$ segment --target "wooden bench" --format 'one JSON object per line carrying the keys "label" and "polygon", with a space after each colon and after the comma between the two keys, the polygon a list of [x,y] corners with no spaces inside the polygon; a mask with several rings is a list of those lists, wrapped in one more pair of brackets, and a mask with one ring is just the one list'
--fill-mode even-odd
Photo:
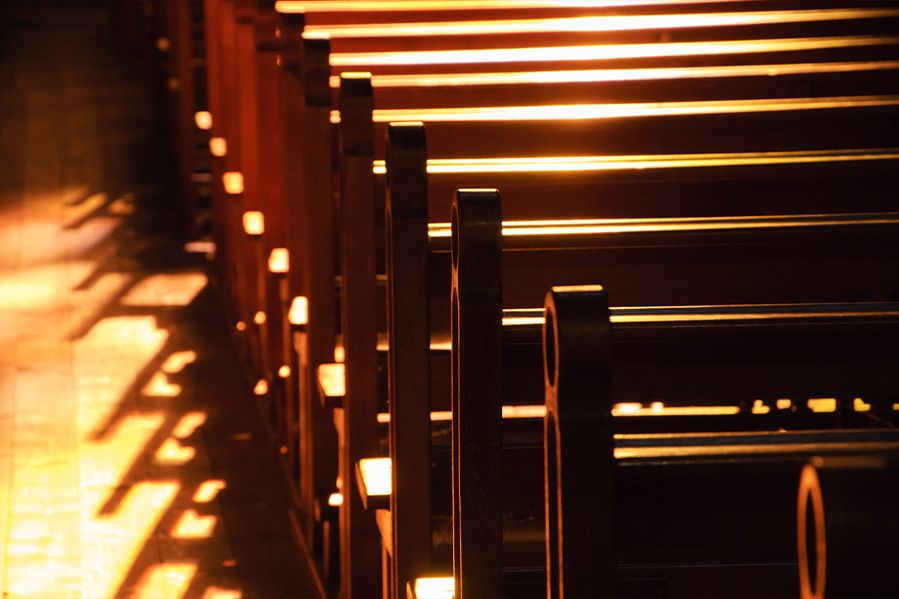
{"label": "wooden bench", "polygon": [[[378,398],[377,356],[371,349],[377,342],[377,312],[354,313],[350,309],[375,307],[380,301],[375,277],[381,257],[370,250],[380,235],[372,219],[343,212],[351,204],[346,198],[366,193],[371,184],[371,162],[384,156],[378,130],[370,137],[361,136],[372,118],[358,119],[354,107],[367,110],[363,96],[346,93],[332,96],[335,75],[362,68],[374,72],[376,108],[445,108],[472,105],[466,101],[486,92],[495,98],[493,106],[509,105],[503,101],[518,98],[518,103],[534,103],[542,98],[579,99],[585,104],[593,94],[606,93],[618,103],[655,95],[660,101],[675,101],[677,93],[702,98],[713,78],[677,83],[676,92],[653,91],[653,83],[618,83],[603,79],[602,73],[585,83],[538,79],[529,85],[480,82],[460,87],[420,85],[399,78],[382,87],[377,87],[380,75],[395,74],[446,76],[455,72],[466,74],[499,73],[488,53],[495,47],[516,55],[514,66],[522,71],[543,69],[543,77],[550,65],[535,58],[534,46],[562,43],[581,46],[592,40],[594,51],[598,42],[613,39],[605,33],[580,37],[563,32],[562,21],[554,21],[559,31],[522,38],[513,33],[477,37],[483,49],[476,64],[437,64],[454,52],[452,61],[466,56],[458,53],[459,36],[437,36],[412,43],[403,27],[387,28],[391,33],[379,49],[372,43],[371,34],[360,29],[358,35],[345,28],[328,40],[314,39],[330,26],[310,5],[305,16],[281,14],[280,39],[273,47],[269,41],[269,13],[248,17],[250,13],[239,7],[236,20],[223,14],[225,31],[220,49],[226,55],[223,66],[244,61],[238,72],[233,67],[225,66],[218,98],[230,131],[227,139],[236,141],[229,150],[239,150],[239,157],[233,152],[221,157],[216,168],[222,173],[241,172],[249,186],[239,196],[245,204],[229,203],[231,223],[223,233],[223,250],[231,253],[227,267],[232,277],[245,276],[236,282],[243,323],[261,338],[256,343],[258,354],[253,360],[270,386],[280,365],[295,366],[282,391],[285,394],[268,405],[289,454],[299,442],[300,449],[290,467],[301,479],[299,501],[306,508],[303,528],[313,530],[310,504],[320,502],[333,490],[337,442],[330,431],[331,411],[319,406],[315,392],[315,367],[330,361],[339,322],[348,372],[347,392]],[[730,152],[730,167],[712,164],[717,158],[709,157],[704,174],[693,164],[687,182],[669,155],[667,165],[649,169],[657,176],[646,176],[627,168],[617,169],[615,176],[595,176],[602,170],[602,158],[592,161],[593,175],[574,178],[558,172],[553,177],[528,166],[529,174],[490,171],[478,159],[493,157],[503,147],[528,147],[518,142],[541,127],[516,129],[520,136],[492,147],[482,142],[492,135],[508,136],[516,133],[504,124],[445,125],[436,120],[428,125],[434,151],[430,159],[436,171],[441,161],[462,157],[469,161],[462,171],[432,175],[433,211],[451,196],[440,189],[453,189],[462,181],[476,181],[478,185],[502,185],[516,199],[508,205],[523,218],[588,215],[593,217],[684,215],[678,206],[686,197],[704,193],[704,199],[696,200],[696,214],[778,213],[776,205],[766,210],[750,201],[756,192],[770,196],[779,190],[786,197],[824,173],[830,184],[826,211],[836,211],[854,181],[874,182],[866,189],[870,204],[857,210],[883,210],[891,207],[888,187],[881,182],[893,163],[886,143],[864,159],[832,152],[826,161],[812,152],[802,153],[803,148],[784,158],[783,164],[757,165],[751,169],[753,147],[745,152]],[[697,45],[740,37],[737,33],[749,30],[744,26],[718,31],[645,29],[619,36],[617,67],[671,68],[679,65],[725,68],[743,63],[757,64],[828,60],[829,61],[889,61],[897,57],[891,19],[854,19],[847,29],[802,25],[803,32],[819,31],[827,38],[798,43],[788,52],[765,40],[781,34],[784,38],[796,33],[800,25],[760,26],[755,34],[745,35],[754,51],[738,56],[726,49],[726,60],[720,54],[689,56]],[[343,454],[358,457],[378,447],[376,420],[369,406],[353,414],[353,409],[342,414],[343,431],[356,450],[344,446]],[[894,68],[883,64],[865,73],[829,75],[796,74],[783,76],[796,82],[796,89],[821,83],[813,94],[794,91],[792,95],[828,95],[828,80],[839,90],[842,80],[875,90],[892,80],[879,77],[875,71]],[[782,10],[791,6],[783,2],[688,3],[691,13],[714,13],[716,11]],[[545,211],[545,202],[535,201],[541,190],[558,189],[561,183],[567,195],[578,198],[578,212]],[[277,294],[271,281],[264,280],[264,260],[274,249],[288,248],[293,268],[287,273],[276,273]],[[717,184],[708,179],[753,170],[753,176],[740,175],[742,201],[735,200],[725,209],[715,200],[728,188],[719,180]],[[262,238],[254,238],[247,245],[239,226],[244,209],[261,212],[268,218]],[[454,18],[449,10],[435,18],[433,12],[416,16],[386,12],[365,16],[363,23],[382,22],[386,25],[405,19],[406,21],[448,21]],[[609,206],[609,212],[593,212],[598,194],[620,195],[622,191],[640,188],[640,205]],[[364,517],[352,491],[354,458],[344,461],[340,477],[344,485],[345,510],[352,510],[356,522]],[[738,82],[741,96],[745,90],[778,89],[778,83],[757,83],[761,78],[753,75],[725,78],[719,72],[720,82]],[[307,301],[308,317],[291,328],[276,322],[280,316],[287,324],[287,307],[301,297]],[[265,69],[272,68],[270,48],[279,47],[280,66],[288,75],[276,83],[263,83]],[[339,279],[344,314],[338,319],[334,299],[335,252],[344,265]],[[686,8],[650,5],[620,11],[662,14]],[[331,222],[333,192],[339,188],[343,203],[340,205],[340,230]],[[326,18],[355,28],[359,17],[340,12],[345,6]],[[569,61],[567,65],[595,70],[608,61],[601,53],[593,61]],[[332,188],[332,152],[340,150],[340,186]],[[804,163],[799,172],[784,189],[784,172],[791,160]],[[683,186],[683,196],[670,198],[667,208],[661,201],[673,181]],[[518,17],[565,17],[559,8],[550,13],[530,13],[516,8]],[[294,413],[289,384],[295,377],[302,398]],[[292,168],[274,167],[278,141],[283,138],[284,162]],[[338,108],[342,138],[332,138],[334,108]],[[347,561],[345,571],[352,570],[361,582],[371,568],[359,565],[352,569]],[[671,42],[659,43],[660,38],[681,43],[680,56],[663,56],[671,50]],[[460,135],[479,140],[480,153],[472,152],[471,144],[460,144]],[[347,78],[347,85],[366,92],[364,79]],[[246,123],[247,106],[256,106],[257,123]],[[635,156],[619,146],[617,155],[634,164]],[[331,243],[337,234],[350,241],[337,250]],[[369,376],[360,383],[351,382],[358,367]],[[290,430],[296,414],[304,422],[302,431]],[[574,127],[573,136],[559,136],[559,144],[577,141]],[[260,311],[266,315],[264,324],[252,324],[253,318]],[[613,148],[592,148],[593,154],[614,154]],[[570,145],[581,159],[590,157],[585,149]],[[866,2],[867,7],[891,9],[888,3]],[[417,49],[430,55],[395,51],[397,48]],[[259,60],[254,68],[246,57],[254,52]],[[477,12],[494,20],[507,14]],[[282,109],[269,102],[274,96],[283,99]],[[271,178],[279,183],[268,189],[261,182]],[[832,2],[815,2],[815,8],[831,8]],[[596,10],[608,10],[608,3],[596,2]],[[300,352],[292,352],[293,340],[300,340]],[[796,211],[806,211],[815,203],[809,201]],[[665,165],[652,150],[654,165]],[[722,148],[732,148],[722,132]],[[367,209],[374,215],[377,195]],[[670,82],[675,73],[656,77]],[[311,39],[300,40],[304,26]],[[732,132],[747,129],[734,124]],[[304,197],[290,195],[305,189]],[[548,144],[536,151],[547,154]],[[649,57],[640,57],[640,52],[649,50]],[[363,278],[355,267],[363,265]],[[329,58],[328,46],[336,50]],[[789,136],[785,131],[782,138],[789,143]],[[257,152],[244,149],[257,145]]]}

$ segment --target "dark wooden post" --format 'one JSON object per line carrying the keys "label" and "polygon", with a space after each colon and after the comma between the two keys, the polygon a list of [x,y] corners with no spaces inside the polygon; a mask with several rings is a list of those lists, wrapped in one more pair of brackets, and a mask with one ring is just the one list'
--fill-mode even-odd
{"label": "dark wooden post", "polygon": [[301,174],[297,191],[300,196],[294,220],[303,241],[298,248],[298,270],[308,303],[308,323],[306,327],[305,356],[299,361],[305,365],[302,372],[300,398],[301,489],[302,501],[310,513],[316,497],[326,497],[332,492],[338,469],[338,449],[331,411],[319,399],[316,378],[317,365],[332,362],[336,333],[335,258],[332,191],[332,170],[329,73],[329,40],[303,40],[301,84],[303,92],[303,104],[299,130],[293,131],[302,145],[302,156],[298,166]]}
{"label": "dark wooden post", "polygon": [[394,590],[402,593],[407,583],[424,574],[430,565],[431,540],[430,487],[430,390],[428,268],[429,255],[425,132],[422,123],[395,123],[388,126],[387,135],[387,204],[386,211],[389,357],[388,384],[391,420],[389,426],[390,452],[393,468],[391,504]]}
{"label": "dark wooden post", "polygon": [[451,305],[453,443],[453,564],[456,599],[470,599],[500,596],[502,583],[502,510],[500,480],[502,381],[502,314],[501,279],[502,233],[499,193],[495,190],[458,190],[452,209],[452,298]]}
{"label": "dark wooden post", "polygon": [[545,429],[545,475],[547,546],[547,596],[556,599],[567,597],[612,597],[614,593],[614,447],[611,416],[611,339],[608,300],[601,286],[555,287],[547,294],[545,303],[544,348],[546,412]]}
{"label": "dark wooden post", "polygon": [[[302,155],[302,145],[297,132],[303,129],[301,124],[303,111],[302,87],[300,83],[302,50],[301,35],[304,23],[304,14],[279,14],[279,23],[277,33],[279,44],[278,64],[283,72],[279,88],[282,112],[281,131],[282,169],[281,173],[283,192],[282,211],[278,216],[283,219],[285,230],[285,246],[294,265],[288,272],[285,293],[285,309],[288,313],[295,297],[304,296],[303,278],[299,268],[302,257],[303,236],[301,201],[302,180],[300,166]],[[310,469],[302,458],[301,444],[305,443],[300,434],[300,396],[303,391],[305,370],[300,363],[300,357],[294,346],[294,337],[303,338],[305,333],[300,331],[300,325],[295,325],[285,318],[284,341],[284,360],[291,368],[291,388],[287,397],[286,418],[288,455],[292,465],[291,472],[298,478],[294,482],[299,493],[302,486],[301,477],[305,471]],[[313,513],[301,498],[304,531],[312,530]]]}
{"label": "dark wooden post", "polygon": [[354,475],[355,464],[361,459],[373,456],[378,451],[377,414],[378,374],[377,369],[377,290],[375,256],[375,229],[372,162],[374,157],[372,112],[373,104],[371,81],[369,76],[346,76],[341,79],[339,106],[341,114],[339,142],[341,192],[340,209],[342,284],[341,288],[342,330],[345,355],[345,382],[343,439],[340,463],[344,500],[341,506],[342,566],[343,597],[354,597],[378,587],[380,544],[374,520],[364,507]]}

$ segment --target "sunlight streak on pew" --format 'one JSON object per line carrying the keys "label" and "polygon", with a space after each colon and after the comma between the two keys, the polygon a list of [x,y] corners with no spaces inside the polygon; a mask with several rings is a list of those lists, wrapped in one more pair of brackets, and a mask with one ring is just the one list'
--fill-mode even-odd
{"label": "sunlight streak on pew", "polygon": [[585,61],[688,56],[787,52],[888,45],[899,43],[899,36],[846,36],[838,37],[788,38],[753,40],[735,40],[708,42],[683,42],[628,44],[616,44],[489,49],[420,51],[412,52],[361,52],[335,53],[330,56],[330,65],[337,67],[361,67],[403,65],[435,65],[501,63]]}
{"label": "sunlight streak on pew", "polygon": [[[431,174],[515,173],[560,172],[576,172],[688,168],[830,163],[885,160],[899,160],[899,148],[879,149],[826,150],[806,151],[726,153],[708,154],[680,154],[597,156],[576,156],[428,159],[427,172]],[[384,160],[374,160],[373,165],[373,174],[386,175],[386,164]]]}
{"label": "sunlight streak on pew", "polygon": [[308,25],[304,32],[325,32],[332,38],[448,36],[593,32],[617,32],[661,29],[665,30],[762,25],[890,18],[899,17],[899,9],[870,9],[837,9],[762,11],[723,13],[619,15],[532,19],[517,19],[481,21],[459,21],[435,22]]}
{"label": "sunlight streak on pew", "polygon": [[[476,73],[392,74],[372,76],[372,87],[377,88],[500,85],[568,83],[590,83],[679,79],[763,76],[774,76],[891,70],[899,68],[899,61],[885,61],[817,63],[801,63],[682,67],[610,69]],[[340,88],[340,77],[332,76],[329,81],[330,88]]]}
{"label": "sunlight streak on pew", "polygon": [[[859,96],[796,98],[780,98],[671,102],[635,102],[629,103],[480,107],[415,109],[375,109],[372,118],[374,123],[386,123],[408,121],[437,122],[563,121],[576,120],[610,119],[755,113],[899,106],[899,96],[893,95]],[[340,123],[339,111],[331,111],[331,123]]]}

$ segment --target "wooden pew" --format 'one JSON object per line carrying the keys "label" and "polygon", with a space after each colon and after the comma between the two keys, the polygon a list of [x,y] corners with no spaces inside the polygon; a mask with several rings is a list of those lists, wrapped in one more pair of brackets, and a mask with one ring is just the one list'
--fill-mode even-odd
{"label": "wooden pew", "polygon": [[[319,220],[317,216],[314,221],[307,219],[306,222],[310,224],[303,225],[302,223],[297,227],[293,228],[294,231],[303,231],[303,229],[299,228],[304,226],[309,227],[314,227],[311,223],[316,222],[315,228],[311,232],[317,235],[321,233],[323,239],[325,233],[328,229],[325,222]],[[322,173],[325,171],[310,167],[308,172],[310,177],[326,177]],[[298,211],[300,212],[294,212],[293,216],[289,215],[289,218],[294,218],[300,220],[302,220],[304,214],[307,215],[312,213],[308,212]],[[303,286],[292,286],[293,293],[298,293],[297,289],[298,290],[304,290],[309,288],[309,286],[301,287]],[[350,339],[361,339],[360,337],[353,335],[349,335],[344,337],[350,341],[347,343],[351,344],[355,342]],[[300,243],[300,247],[297,251],[299,255],[299,252],[307,251],[309,250],[304,249],[309,246],[304,246]],[[314,316],[310,319],[314,322],[325,322],[321,319]],[[334,481],[327,481],[327,477],[332,475],[325,474],[324,479],[326,480],[326,484],[329,485]],[[319,355],[327,355],[330,353],[325,351],[321,351]],[[314,74],[314,72],[307,69],[306,73],[307,75]],[[328,260],[323,260],[322,262],[325,267],[327,267]],[[303,123],[312,123],[312,120],[304,120]],[[322,335],[318,338],[325,339],[328,335]],[[356,161],[360,164],[364,164],[364,161]],[[324,289],[326,285],[322,285],[319,289]],[[321,115],[320,107],[316,109]],[[310,438],[308,436],[302,437],[307,440]],[[301,269],[295,269],[299,272],[302,272]],[[293,278],[294,274],[290,274],[291,278]],[[296,236],[296,240],[300,238],[299,236]],[[326,280],[320,277],[319,280]],[[316,469],[318,472],[319,470],[326,471],[321,469]],[[285,174],[285,178],[290,175]],[[302,261],[302,254],[300,254],[300,257]],[[350,349],[347,345],[345,349]],[[317,227],[321,224],[321,228]],[[324,348],[328,350],[331,348]],[[322,189],[326,189],[323,186]]]}
{"label": "wooden pew", "polygon": [[[449,235],[443,236],[439,230],[431,228],[431,251],[427,247],[426,239],[428,235],[424,195],[420,186],[416,193],[402,194],[403,186],[415,185],[409,182],[423,179],[423,156],[420,151],[416,159],[410,159],[407,143],[398,145],[407,152],[400,152],[398,157],[401,161],[395,171],[402,174],[395,177],[397,183],[387,183],[391,200],[391,215],[388,230],[401,231],[390,238],[392,249],[398,263],[410,265],[429,263],[433,273],[426,278],[415,273],[398,276],[394,261],[389,262],[388,281],[391,286],[390,295],[390,304],[403,306],[402,316],[394,316],[390,331],[390,372],[402,372],[403,389],[398,393],[395,389],[391,394],[390,408],[391,414],[390,420],[392,445],[396,447],[391,456],[394,462],[394,493],[391,501],[401,501],[401,490],[405,488],[410,506],[427,505],[427,480],[429,469],[427,465],[427,453],[430,442],[427,423],[429,406],[420,399],[431,394],[432,399],[430,409],[438,409],[446,404],[446,397],[441,394],[438,383],[436,393],[432,388],[433,373],[429,376],[429,361],[434,369],[433,361],[428,358],[427,346],[434,343],[428,341],[428,332],[434,328],[434,322],[428,325],[429,314],[435,314],[434,310],[427,308],[429,292],[427,278],[438,280],[437,286],[430,288],[430,304],[437,307],[436,314],[440,314],[448,302],[445,290],[440,289],[440,280],[447,280],[446,253],[449,249]],[[601,252],[588,259],[573,261],[567,269],[560,269],[559,265],[575,254],[561,252],[562,246],[556,246],[555,259],[556,271],[549,270],[547,276],[571,283],[581,283],[601,277]],[[527,303],[522,294],[527,294],[529,286],[532,293],[541,286],[540,274],[532,272],[535,253],[525,252],[524,236],[507,237],[511,249],[517,246],[519,252],[510,252],[510,256],[520,255],[521,259],[513,259],[510,266],[523,274],[527,273],[509,295],[514,298],[511,305],[516,301]],[[667,288],[668,296],[656,295],[662,290],[655,288],[652,277],[647,277],[643,286],[657,302],[644,302],[649,304],[670,302],[678,297],[688,303],[702,297],[705,286],[700,283],[701,279],[693,279],[699,283],[685,289],[680,285]],[[631,240],[635,247],[650,248],[645,255],[650,265],[654,258],[651,248],[673,248],[676,253],[678,245],[688,245],[690,235],[681,236],[679,241],[664,234],[654,243],[647,240],[653,236],[648,226],[645,231],[646,236],[638,240],[639,235]],[[517,382],[509,395],[516,397],[517,403],[537,403],[541,398],[531,396],[529,401],[527,390],[529,386],[539,394],[539,378],[523,376],[523,370],[509,378]],[[776,239],[782,238],[771,251],[783,255],[790,243],[776,227],[770,231],[774,235],[757,237],[755,243],[756,251],[760,250]],[[796,288],[788,291],[781,285],[776,289],[770,288],[752,298],[758,301],[782,301],[795,298]],[[692,238],[705,247],[697,253],[707,255],[723,248],[712,249],[715,237],[706,229]],[[416,198],[413,211],[409,205],[397,210],[397,198]],[[416,128],[398,127],[391,131],[396,137],[414,134]],[[571,244],[581,252],[585,250],[587,234]],[[723,301],[741,301],[743,290],[731,289],[733,295]],[[629,281],[630,287],[639,287],[641,278],[638,270]],[[724,250],[722,255],[728,255],[724,262],[730,264],[736,255]],[[577,269],[584,269],[583,278],[571,279]],[[624,260],[631,270],[635,269],[636,261]],[[438,370],[438,381],[447,375],[445,370]],[[409,514],[403,514],[401,522],[411,522]],[[413,545],[412,552],[417,555],[423,551],[418,547]],[[526,352],[518,355],[518,360],[528,360]],[[833,247],[847,247],[843,242],[835,242]],[[846,230],[837,227],[833,232],[841,231],[838,235],[846,234]],[[720,225],[725,231],[728,227],[726,218]],[[629,297],[639,303],[640,293]],[[516,281],[514,276],[505,276],[505,281]],[[416,162],[421,175],[414,176]],[[704,268],[693,264],[694,273]],[[611,241],[612,235],[609,240],[612,246],[623,240]],[[750,249],[737,264],[751,254]],[[532,297],[530,306],[540,300]],[[667,266],[671,267],[677,259],[672,259]],[[747,251],[740,241],[734,246],[743,246],[743,251]],[[536,355],[532,352],[529,359],[534,360]],[[734,273],[734,278],[739,280],[740,274]],[[392,149],[390,156],[395,160],[395,156]],[[539,349],[537,349],[536,358],[539,361]],[[787,275],[781,282],[791,279]],[[710,224],[717,219],[712,219],[705,224]],[[760,258],[764,263],[769,258]],[[703,239],[712,244],[705,245]],[[871,251],[879,251],[872,246]],[[420,525],[412,530],[420,530]],[[876,248],[884,247],[877,243]],[[819,247],[827,246],[826,242]],[[394,510],[402,508],[395,506]]]}
{"label": "wooden pew", "polygon": [[815,457],[803,468],[800,478],[797,506],[797,543],[799,566],[800,598],[828,597],[884,597],[896,595],[897,589],[892,556],[896,555],[899,518],[896,507],[899,502],[899,478],[896,471],[895,451],[875,456],[835,456]]}
{"label": "wooden pew", "polygon": [[[838,306],[838,312],[811,314],[788,307],[782,312],[759,321],[750,309],[740,318],[720,319],[721,315],[708,310],[701,322],[632,320],[624,309],[610,311],[602,289],[558,289],[548,294],[545,336],[547,405],[546,444],[548,551],[550,572],[549,593],[553,596],[595,594],[609,588],[615,574],[598,560],[580,557],[599,554],[612,566],[616,547],[623,554],[629,541],[624,534],[605,535],[611,517],[596,507],[608,500],[610,507],[625,489],[617,484],[627,480],[625,465],[628,459],[651,461],[665,455],[698,463],[724,459],[736,480],[732,485],[757,514],[766,514],[755,526],[768,527],[773,523],[763,507],[771,496],[778,493],[781,513],[792,503],[793,491],[768,484],[772,473],[768,464],[757,479],[746,479],[740,462],[756,465],[774,460],[795,470],[796,461],[808,453],[865,456],[896,452],[896,429],[825,431],[803,438],[803,434],[777,433],[738,447],[745,441],[726,435],[719,439],[686,439],[676,436],[668,452],[650,440],[631,450],[625,449],[629,435],[613,436],[610,415],[619,371],[614,350],[642,336],[648,344],[679,344],[676,338],[687,340],[681,349],[699,357],[698,349],[712,338],[743,346],[739,359],[762,376],[741,378],[734,391],[741,396],[764,393],[819,393],[829,382],[818,381],[808,370],[776,372],[777,358],[761,355],[775,343],[793,342],[809,348],[826,340],[826,350],[811,349],[808,361],[821,360],[821,371],[826,373],[828,364],[841,365],[872,353],[856,344],[896,338],[896,306]],[[837,379],[865,397],[882,393],[887,389],[876,375],[891,370],[896,357],[887,346],[879,345],[885,353],[865,371],[848,372]],[[753,517],[737,509],[733,519],[705,525],[721,526],[728,535]],[[598,501],[592,501],[586,481],[607,481]],[[792,544],[780,537],[781,555],[793,552]],[[729,366],[735,351],[711,361]],[[620,508],[609,508],[618,518],[631,507],[623,502]],[[705,516],[714,521],[715,505],[709,504]],[[788,595],[795,593],[795,577],[789,577]],[[852,588],[865,589],[868,581],[855,580]],[[597,450],[611,459],[596,460]],[[602,546],[593,554],[590,550],[598,541]],[[690,500],[702,504],[701,493]],[[669,498],[662,495],[661,511]],[[640,517],[653,520],[649,512]]]}
{"label": "wooden pew", "polygon": [[[369,393],[377,387],[371,344],[361,340],[373,338],[376,321],[371,313],[359,314],[359,319],[345,311],[361,306],[367,306],[373,303],[366,299],[374,294],[374,272],[371,262],[366,260],[371,254],[371,245],[359,242],[367,233],[365,228],[357,227],[355,234],[341,233],[343,239],[351,239],[358,243],[355,249],[348,249],[342,259],[344,264],[368,268],[363,272],[356,270],[342,272],[344,317],[342,326],[359,332],[345,335],[351,345],[356,338],[360,352],[345,347],[347,363],[369,365],[364,372],[355,367],[350,369],[346,386],[348,394]],[[340,478],[345,483],[352,480],[352,465],[360,458],[374,449],[376,437],[372,410],[350,400],[347,405],[352,407],[341,412],[341,433],[345,440],[344,451],[349,457],[344,460]],[[314,127],[316,131],[323,131],[321,99],[327,91],[321,91],[322,73],[327,70],[327,42],[317,39],[307,39],[304,43],[301,80],[306,87],[306,110],[304,118],[307,128]],[[349,147],[351,155],[368,148],[368,143],[359,136],[366,132],[361,128],[367,120],[348,116],[346,122],[352,124],[345,128],[341,142],[330,142],[339,146],[344,163],[364,164],[365,160],[356,160],[344,151]],[[327,183],[307,178],[302,187],[312,190],[304,209],[315,215],[327,214],[331,196]],[[303,163],[323,165],[330,159],[332,151],[328,146],[328,136],[320,135],[321,143],[303,150],[308,154]],[[355,179],[342,173],[341,178],[345,188],[359,189],[364,192],[371,187],[370,175],[357,165]],[[363,200],[344,200],[339,212],[345,221],[359,223],[367,219],[362,215],[350,215],[343,211],[357,208],[368,210],[369,203]],[[326,256],[333,248],[331,240],[325,234],[327,227],[319,217],[317,221],[320,246],[311,241],[308,247],[322,247],[321,252],[315,251],[315,255]],[[357,523],[365,517],[360,506],[353,499],[341,506],[343,510],[353,513]],[[341,105],[365,107],[364,99],[356,99],[359,95],[348,94],[340,99]],[[355,295],[345,291],[354,287],[366,290],[358,301],[349,299]],[[326,290],[325,271],[317,270],[320,274],[318,289]],[[320,345],[316,355],[323,356],[329,353],[330,347]],[[319,168],[309,170],[309,177],[320,176],[323,171]],[[312,343],[327,344],[328,340],[321,335]],[[310,298],[310,303],[322,304],[322,300]],[[322,499],[329,490],[324,490],[317,495]],[[344,529],[344,535],[352,535],[351,531]],[[313,369],[320,363],[312,360]],[[328,297],[315,293],[316,298]],[[320,264],[327,264],[327,260],[321,259]],[[355,572],[365,571],[346,567]],[[347,257],[360,255],[362,259]],[[344,545],[351,545],[351,541],[345,541]],[[356,528],[367,526],[361,523]]]}

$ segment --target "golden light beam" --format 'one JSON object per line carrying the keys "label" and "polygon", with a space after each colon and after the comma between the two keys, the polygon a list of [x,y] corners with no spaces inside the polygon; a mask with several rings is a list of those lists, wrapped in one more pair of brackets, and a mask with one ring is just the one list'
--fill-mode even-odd
{"label": "golden light beam", "polygon": [[[584,219],[517,221],[502,221],[502,236],[606,235],[611,234],[750,229],[765,228],[781,228],[785,229],[812,226],[844,226],[848,223],[870,225],[899,224],[899,213],[859,213],[855,214],[722,217],[688,218]],[[430,238],[448,238],[451,233],[451,223],[430,223],[428,233]]]}
{"label": "golden light beam", "polygon": [[[704,101],[611,103],[605,104],[587,104],[481,107],[412,109],[383,109],[373,111],[372,122],[383,123],[416,121],[425,122],[475,122],[592,120],[634,118],[735,114],[899,106],[899,95],[867,95],[806,98],[772,98]],[[331,111],[331,123],[340,123],[340,115],[338,111]]]}
{"label": "golden light beam", "polygon": [[[860,62],[804,63],[739,65],[690,67],[637,68],[503,72],[481,73],[388,74],[372,76],[372,86],[376,88],[501,85],[621,82],[684,79],[743,77],[757,77],[892,70],[899,68],[899,61],[868,61]],[[329,81],[330,88],[340,88],[340,76],[332,76]]]}
{"label": "golden light beam", "polygon": [[[579,172],[719,167],[800,164],[887,160],[899,160],[899,148],[875,149],[729,153],[589,156],[515,157],[481,158],[428,159],[427,172],[431,174],[519,173],[558,172]],[[373,163],[373,174],[386,175],[386,161],[376,159]]]}
{"label": "golden light beam", "polygon": [[687,42],[591,45],[477,49],[463,50],[360,52],[336,53],[330,55],[330,65],[337,67],[359,67],[413,65],[481,64],[494,63],[589,61],[690,56],[708,56],[734,54],[773,53],[888,45],[899,44],[899,36],[844,36],[836,37],[785,38],[752,40],[732,40],[708,42]]}
{"label": "golden light beam", "polygon": [[[319,0],[313,2],[300,0],[278,0],[275,4],[275,11],[282,13],[315,13],[338,12],[351,13],[360,12],[446,11],[447,5],[445,0]],[[452,10],[487,10],[510,9],[556,8],[608,8],[653,5],[667,6],[683,4],[685,0],[453,0]],[[689,0],[691,4],[730,2],[743,2],[747,0]]]}
{"label": "golden light beam", "polygon": [[619,15],[528,19],[507,19],[462,21],[308,25],[303,33],[325,33],[332,38],[387,37],[417,37],[565,33],[588,32],[592,33],[746,26],[892,18],[899,17],[899,9],[889,8],[839,9],[756,11],[721,13]]}

